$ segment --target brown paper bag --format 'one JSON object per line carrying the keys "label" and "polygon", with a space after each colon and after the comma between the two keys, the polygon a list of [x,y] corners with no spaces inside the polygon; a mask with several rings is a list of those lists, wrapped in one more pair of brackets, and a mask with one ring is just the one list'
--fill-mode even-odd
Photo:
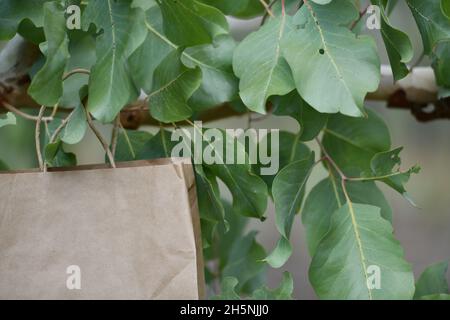
{"label": "brown paper bag", "polygon": [[199,222],[192,166],[184,160],[167,160],[141,161],[118,164],[118,169],[111,169],[105,166],[88,166],[62,170],[52,170],[46,173],[36,172],[0,173],[0,299],[198,299],[204,297],[204,287]]}

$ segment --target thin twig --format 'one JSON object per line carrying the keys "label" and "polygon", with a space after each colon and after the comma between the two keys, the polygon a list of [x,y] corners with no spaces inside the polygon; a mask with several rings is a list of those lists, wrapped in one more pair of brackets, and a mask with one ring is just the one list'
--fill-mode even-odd
{"label": "thin twig", "polygon": [[366,14],[368,10],[368,9],[370,6],[370,4],[366,6],[359,14],[359,15],[358,19],[353,22],[350,28],[350,30],[353,30],[361,20]]}
{"label": "thin twig", "polygon": [[315,139],[319,146],[324,156],[329,163],[333,166],[340,176],[342,180],[348,180],[348,178],[339,167],[336,163],[331,157],[326,150],[319,138],[317,138]]}
{"label": "thin twig", "polygon": [[111,144],[111,151],[113,156],[115,157],[116,153],[117,146],[119,133],[121,126],[121,118],[120,113],[116,118],[114,124],[112,133]]}
{"label": "thin twig", "polygon": [[76,74],[83,74],[90,75],[90,71],[86,69],[84,69],[78,68],[80,69],[75,69],[68,72],[63,76],[63,81],[67,80],[70,77]]}
{"label": "thin twig", "polygon": [[84,108],[85,110],[87,121],[89,126],[96,136],[98,140],[99,140],[106,153],[110,163],[113,168],[116,168],[114,157],[110,149],[108,144],[101,134],[97,129],[94,124],[92,118],[90,114],[86,108]]}
{"label": "thin twig", "polygon": [[41,117],[41,119],[40,120],[38,116],[33,116],[21,111],[22,110],[20,110],[6,102],[7,101],[2,101],[3,106],[8,110],[21,117],[25,119],[33,121],[37,121],[39,120],[44,122],[48,122],[53,120],[53,118],[51,117]]}
{"label": "thin twig", "polygon": [[54,143],[56,139],[61,132],[65,127],[75,113],[76,111],[76,109],[74,109],[61,123],[58,127],[54,132],[50,139],[49,145],[50,144]]}
{"label": "thin twig", "polygon": [[259,0],[261,4],[262,4],[265,9],[267,13],[270,17],[274,18],[275,16],[272,11],[268,4],[264,1],[266,0]]}
{"label": "thin twig", "polygon": [[36,152],[40,170],[43,172],[45,172],[44,160],[43,159],[41,150],[40,135],[40,128],[45,111],[46,107],[45,106],[41,106],[38,117],[37,116],[35,131],[35,136]]}

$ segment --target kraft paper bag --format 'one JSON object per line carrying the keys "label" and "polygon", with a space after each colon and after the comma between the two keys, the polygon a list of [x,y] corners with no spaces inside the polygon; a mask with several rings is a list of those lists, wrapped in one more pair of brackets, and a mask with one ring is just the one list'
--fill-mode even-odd
{"label": "kraft paper bag", "polygon": [[186,159],[166,159],[154,161],[141,161],[118,164],[118,168],[112,169],[105,166],[87,166],[62,170],[58,169],[47,172],[20,172],[0,174],[0,299],[204,299],[204,285],[199,222],[193,169]]}

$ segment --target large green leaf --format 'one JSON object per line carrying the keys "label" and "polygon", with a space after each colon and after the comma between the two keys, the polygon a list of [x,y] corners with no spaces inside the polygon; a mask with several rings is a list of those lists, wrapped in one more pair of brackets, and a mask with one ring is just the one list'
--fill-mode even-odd
{"label": "large green leaf", "polygon": [[43,19],[44,13],[43,4],[49,0],[2,0],[0,3],[0,10],[1,14],[0,19],[0,40],[6,40],[12,38],[16,33],[20,23],[25,19],[31,20],[36,26],[41,27],[43,26]]}
{"label": "large green leaf", "polygon": [[188,104],[188,100],[201,85],[202,74],[199,66],[192,69],[183,65],[180,59],[181,55],[180,50],[175,50],[164,59],[156,69],[154,74],[152,90],[148,97],[151,115],[159,121],[168,123],[173,122],[177,122],[189,118],[193,113],[192,109]]}
{"label": "large green leaf", "polygon": [[390,135],[387,127],[383,120],[373,111],[367,110],[368,114],[368,118],[354,118],[341,115],[334,115],[329,118],[323,139],[323,144],[331,157],[346,174],[350,177],[360,176],[364,172],[371,172],[370,164],[373,157],[378,153],[390,150],[391,142]]}
{"label": "large green leaf", "polygon": [[273,95],[284,95],[296,88],[288,65],[282,56],[281,47],[281,42],[284,37],[291,18],[287,16],[283,16],[271,20],[257,31],[249,35],[245,40],[240,43],[235,52],[233,63],[233,67],[236,74],[240,79],[240,96],[245,105],[252,110],[261,113],[266,113],[266,102],[269,97]]}
{"label": "large green leaf", "polygon": [[424,270],[416,284],[416,290],[414,295],[414,299],[420,299],[426,296],[436,295],[441,294],[449,294],[449,288],[446,275],[448,268],[448,261],[444,261],[430,266]]}
{"label": "large green leaf", "polygon": [[[307,196],[302,212],[302,221],[305,228],[306,239],[310,255],[314,256],[318,245],[329,229],[333,213],[345,203],[345,198],[342,190],[341,181],[336,177],[331,174],[328,178],[323,180],[314,187]],[[375,206],[381,208],[381,216],[388,221],[392,221],[392,212],[390,207],[383,194],[374,182],[347,182],[347,189],[350,197],[354,202],[364,204]]]}
{"label": "large green leaf", "polygon": [[[368,205],[347,203],[333,214],[329,230],[318,246],[309,270],[310,280],[319,298],[332,299],[411,299],[414,293],[414,277],[410,265],[404,260],[403,251],[399,243],[393,236],[391,224],[381,217],[379,208]],[[378,274],[381,286],[376,287],[376,282],[372,282]],[[378,269],[380,274],[372,272]]]}
{"label": "large green leaf", "polygon": [[272,187],[272,193],[274,201],[276,214],[275,216],[277,229],[281,236],[274,251],[265,259],[273,268],[278,268],[284,265],[292,253],[292,247],[289,241],[291,231],[295,216],[299,212],[302,205],[306,187],[306,183],[311,173],[314,166],[314,153],[307,159],[293,162],[281,170],[274,179]]}
{"label": "large green leaf", "polygon": [[74,111],[61,134],[61,139],[64,143],[71,144],[77,144],[82,140],[85,135],[87,128],[87,122],[85,109],[83,105],[79,104]]}
{"label": "large green leaf", "polygon": [[410,62],[414,55],[412,44],[407,34],[393,27],[390,22],[384,5],[382,0],[371,0],[372,4],[378,5],[381,12],[381,32],[386,48],[395,79],[396,81],[401,79],[408,75],[409,71],[406,63]]}
{"label": "large green leaf", "polygon": [[157,0],[162,12],[164,20],[163,24],[165,33],[171,41],[178,45],[189,46],[211,43],[217,35],[228,34],[228,24],[224,15],[217,9],[194,0],[184,0],[180,1],[174,0]]}
{"label": "large green leaf", "polygon": [[44,30],[47,41],[46,61],[43,67],[34,77],[28,91],[35,101],[43,105],[52,106],[58,102],[63,94],[63,84],[62,79],[69,56],[69,52],[68,48],[69,40],[66,31],[65,9],[55,2],[49,2],[44,5]]}
{"label": "large green leaf", "polygon": [[366,94],[377,89],[380,81],[380,63],[375,42],[370,36],[356,36],[346,26],[358,18],[358,12],[353,2],[349,0],[341,0],[322,5],[306,2],[294,17],[295,27],[289,31],[283,41],[283,54],[293,72],[297,90],[305,101],[318,111],[326,113],[341,113],[352,116],[360,116],[364,114],[364,101]]}
{"label": "large green leaf", "polygon": [[137,98],[138,91],[134,86],[127,65],[128,57],[145,41],[147,30],[145,26],[145,14],[141,8],[130,8],[131,0],[107,0],[103,1],[89,1],[83,15],[83,26],[86,31],[92,24],[96,25],[98,33],[97,40],[97,61],[91,71],[89,86],[89,94],[88,109],[97,119],[103,122],[109,122],[113,121],[122,108],[128,103]]}

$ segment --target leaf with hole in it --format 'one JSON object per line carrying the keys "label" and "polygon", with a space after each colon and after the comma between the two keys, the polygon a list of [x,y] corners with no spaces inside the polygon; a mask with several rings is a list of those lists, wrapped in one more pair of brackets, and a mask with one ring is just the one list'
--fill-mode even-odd
{"label": "leaf with hole in it", "polygon": [[283,54],[293,72],[297,90],[305,101],[319,112],[326,113],[335,113],[339,112],[351,116],[361,116],[366,113],[364,109],[364,100],[367,93],[377,90],[380,80],[380,63],[375,42],[370,36],[357,36],[348,29],[347,25],[358,18],[358,12],[352,0],[341,0],[322,5],[306,2],[294,17],[294,27],[285,36],[282,44]]}
{"label": "leaf with hole in it", "polygon": [[314,152],[307,159],[294,162],[288,165],[278,173],[273,182],[272,191],[275,207],[275,216],[277,229],[281,236],[276,247],[270,255],[265,259],[273,268],[278,268],[284,265],[292,253],[292,247],[289,240],[295,216],[300,210],[303,200],[306,188],[306,184],[314,166]]}
{"label": "leaf with hole in it", "polygon": [[127,61],[130,55],[142,44],[145,39],[147,31],[145,27],[145,14],[141,8],[131,8],[131,0],[106,0],[104,1],[89,1],[82,18],[84,30],[88,30],[91,24],[95,25],[98,33],[96,41],[97,63],[92,67],[89,83],[89,93],[88,108],[95,118],[103,122],[112,122],[123,107],[138,97],[139,91],[135,88],[128,70]]}
{"label": "leaf with hole in it", "polygon": [[153,117],[158,120],[165,123],[176,122],[189,118],[193,112],[188,103],[189,99],[199,87],[201,83],[202,75],[200,68],[196,67],[192,69],[183,65],[180,59],[181,54],[181,50],[175,50],[164,59],[156,69],[154,74],[153,85],[151,92],[148,97],[148,101],[150,108],[150,112]]}
{"label": "leaf with hole in it", "polygon": [[411,41],[407,34],[393,27],[390,22],[386,11],[387,9],[383,4],[383,0],[371,0],[371,3],[379,6],[381,13],[381,33],[383,38],[394,76],[394,80],[398,81],[408,75],[409,70],[406,64],[411,61],[414,55],[414,52]]}
{"label": "leaf with hole in it", "polygon": [[153,137],[151,134],[145,131],[129,130],[120,130],[117,140],[117,144],[116,148],[115,159],[117,161],[128,161],[141,160],[138,156],[140,155],[144,147]]}
{"label": "leaf with hole in it", "polygon": [[290,26],[291,17],[286,16],[282,16],[269,21],[257,31],[251,34],[239,44],[235,51],[233,62],[233,68],[236,75],[240,78],[239,93],[241,98],[244,103],[250,110],[264,114],[266,113],[266,102],[269,97],[275,95],[284,95],[292,91],[295,87],[291,71],[288,65],[282,55],[281,48],[281,42]]}
{"label": "leaf with hole in it", "polygon": [[376,154],[371,161],[372,175],[368,175],[369,178],[382,181],[395,190],[401,194],[409,201],[414,205],[414,204],[405,189],[404,185],[409,181],[411,174],[416,174],[420,172],[420,167],[415,166],[408,170],[404,172],[400,171],[400,167],[401,161],[399,154],[403,148],[398,148],[391,151],[383,152]]}
{"label": "leaf with hole in it", "polygon": [[62,79],[69,56],[69,48],[68,50],[69,40],[66,31],[66,21],[64,8],[59,5],[55,2],[49,2],[44,5],[44,30],[47,41],[46,61],[44,65],[33,78],[30,86],[28,92],[33,99],[42,105],[53,106],[59,101],[63,94],[63,84]]}
{"label": "leaf with hole in it", "polygon": [[163,24],[165,33],[171,41],[178,45],[185,46],[191,46],[209,43],[212,43],[215,37],[223,34],[227,34],[229,30],[228,23],[224,15],[217,9],[194,0],[157,0],[163,15]]}
{"label": "leaf with hole in it", "polygon": [[0,117],[0,128],[4,127],[5,126],[12,125],[16,125],[16,117],[13,113],[9,112],[7,112],[5,118]]}
{"label": "leaf with hole in it", "polygon": [[[317,247],[322,239],[329,230],[332,217],[335,211],[345,203],[345,198],[343,193],[340,179],[331,174],[328,178],[320,182],[311,190],[306,199],[302,212],[302,222],[305,228],[306,240],[310,255],[314,256]],[[381,216],[388,221],[392,221],[392,211],[386,199],[381,191],[373,181],[366,182],[347,182],[346,185],[349,196],[354,202],[364,204],[375,206],[381,209]]]}
{"label": "leaf with hole in it", "polygon": [[394,238],[391,224],[381,217],[379,208],[368,205],[347,203],[332,214],[330,229],[317,248],[309,270],[310,281],[320,299],[362,299],[366,300],[379,299],[411,299],[414,293],[414,276],[410,265],[404,258],[404,254],[399,242]]}
{"label": "leaf with hole in it", "polygon": [[430,266],[423,271],[416,284],[416,289],[414,299],[421,299],[428,296],[429,297],[433,295],[449,295],[449,288],[446,275],[448,270],[448,261],[444,261]]}
{"label": "leaf with hole in it", "polygon": [[9,0],[2,0],[0,3],[0,10],[1,14],[0,21],[0,40],[7,40],[13,37],[22,21],[26,19],[31,20],[34,25],[41,28],[43,25],[44,8],[43,7],[45,2],[49,0],[29,0],[25,1]]}

